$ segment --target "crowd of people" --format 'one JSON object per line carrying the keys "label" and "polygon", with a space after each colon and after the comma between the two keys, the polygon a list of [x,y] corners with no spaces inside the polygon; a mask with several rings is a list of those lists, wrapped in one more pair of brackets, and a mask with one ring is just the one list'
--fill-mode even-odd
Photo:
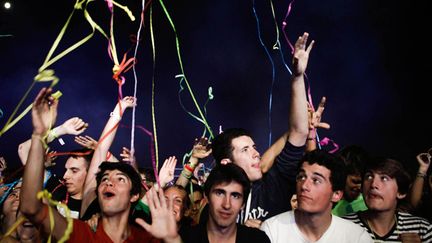
{"label": "crowd of people", "polygon": [[[109,151],[124,113],[137,104],[134,97],[126,96],[116,104],[98,140],[82,135],[89,125],[80,118],[74,117],[55,127],[59,101],[53,97],[51,88],[42,88],[34,101],[31,114],[33,131],[30,138],[18,146],[18,153],[24,169],[7,174],[7,162],[0,157],[1,187],[1,242],[113,242],[310,242],[432,242],[432,226],[428,206],[432,200],[432,176],[428,172],[432,154],[432,149],[415,157],[419,165],[417,175],[411,176],[401,162],[391,158],[372,156],[363,147],[355,145],[347,146],[334,154],[317,147],[316,129],[328,129],[330,125],[321,121],[325,104],[324,97],[316,110],[307,101],[304,77],[308,61],[314,42],[308,40],[308,32],[296,40],[293,52],[290,109],[286,132],[261,155],[258,151],[252,136],[248,131],[240,128],[226,129],[210,141],[206,138],[195,139],[188,162],[183,165],[180,175],[176,178],[177,159],[173,156],[166,159],[156,176],[152,168],[140,168],[133,151],[125,147],[118,158]],[[69,152],[64,167],[64,175],[60,179],[50,171],[57,162],[55,152],[49,151],[48,144],[63,135],[75,135],[75,140],[82,148]],[[211,156],[216,164],[204,178],[195,176],[202,160]]]}

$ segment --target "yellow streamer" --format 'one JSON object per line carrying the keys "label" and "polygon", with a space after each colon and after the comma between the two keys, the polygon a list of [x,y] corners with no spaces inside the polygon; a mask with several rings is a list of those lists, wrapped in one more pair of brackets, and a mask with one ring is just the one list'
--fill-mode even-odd
{"label": "yellow streamer", "polygon": [[[54,216],[52,210],[53,210],[51,206],[56,207],[58,206],[63,208],[66,214],[67,226],[63,236],[56,242],[62,243],[68,240],[73,230],[73,220],[71,217],[70,211],[67,205],[58,202],[52,199],[52,195],[46,190],[44,190],[37,193],[37,198],[39,199],[43,199],[41,198],[47,199],[48,202],[50,206],[48,208],[49,212],[50,224],[51,232],[52,232],[54,228],[55,224]],[[50,235],[47,242],[50,243],[51,241],[51,237],[52,233],[50,233]]]}

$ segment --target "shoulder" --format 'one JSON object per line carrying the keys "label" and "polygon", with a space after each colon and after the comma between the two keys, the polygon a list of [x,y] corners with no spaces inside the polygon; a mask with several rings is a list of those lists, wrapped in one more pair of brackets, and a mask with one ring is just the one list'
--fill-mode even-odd
{"label": "shoulder", "polygon": [[246,240],[250,240],[250,242],[261,242],[265,243],[266,242],[271,242],[265,232],[260,230],[256,228],[253,228],[238,224],[237,227],[237,243],[240,239],[242,241]]}
{"label": "shoulder", "polygon": [[285,225],[286,224],[296,223],[294,221],[294,216],[293,212],[295,211],[286,211],[288,212],[281,213],[270,218],[264,221],[263,224],[265,224],[269,226],[273,226],[281,224]]}

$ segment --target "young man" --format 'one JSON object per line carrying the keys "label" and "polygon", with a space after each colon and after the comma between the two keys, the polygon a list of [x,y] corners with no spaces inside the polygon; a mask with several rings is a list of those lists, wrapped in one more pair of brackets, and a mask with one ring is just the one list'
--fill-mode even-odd
{"label": "young man", "polygon": [[228,129],[216,136],[212,143],[212,154],[218,164],[233,163],[241,167],[246,173],[249,179],[252,183],[252,189],[246,204],[246,211],[242,213],[239,220],[249,226],[256,227],[260,226],[261,221],[290,209],[289,201],[295,189],[289,187],[295,183],[295,171],[297,164],[304,152],[306,140],[308,133],[308,119],[307,104],[303,74],[304,75],[307,65],[309,54],[313,46],[313,40],[306,49],[306,45],[308,38],[308,33],[304,33],[296,42],[293,60],[293,70],[291,88],[291,100],[289,118],[289,131],[272,145],[264,154],[262,158],[257,150],[254,142],[249,133],[242,129]]}
{"label": "young man", "polygon": [[343,198],[336,204],[332,211],[333,214],[341,217],[348,214],[360,211],[368,210],[361,193],[362,176],[364,173],[365,165],[369,158],[368,154],[362,147],[355,145],[351,145],[342,149],[339,154],[344,161],[347,169],[347,177],[345,185]]}
{"label": "young man", "polygon": [[[131,208],[140,198],[141,186],[141,178],[130,165],[122,163],[107,163],[100,164],[100,170],[96,176],[97,194],[102,216],[95,233],[86,223],[75,219],[73,221],[73,230],[69,236],[70,242],[159,242],[155,238],[162,239],[166,242],[181,242],[172,211],[172,200],[168,200],[168,206],[161,189],[157,197],[155,190],[151,190],[148,195],[150,209],[152,213],[152,225],[148,225],[141,220],[136,221],[148,231],[132,225],[128,221]],[[52,210],[37,197],[37,193],[42,190],[44,167],[44,139],[49,127],[54,123],[56,118],[58,101],[51,96],[51,89],[42,88],[33,104],[32,113],[33,130],[31,147],[24,173],[22,191],[20,200],[21,212],[34,224],[40,227],[45,234],[50,234],[57,241],[62,240],[66,229],[70,229],[67,220],[56,211]],[[52,215],[54,222],[50,222]]]}
{"label": "young man", "polygon": [[343,162],[336,157],[322,150],[315,150],[306,154],[300,162],[297,177],[296,189],[297,193],[298,206],[296,210],[283,213],[264,221],[261,227],[269,237],[272,243],[283,242],[293,243],[302,242],[326,242],[353,243],[357,242],[366,243],[372,242],[372,240],[366,231],[351,222],[338,217],[331,214],[332,205],[342,198],[344,185],[346,178],[346,174]]}
{"label": "young man", "polygon": [[350,215],[343,217],[350,220],[366,229],[374,241],[383,242],[432,242],[432,226],[427,220],[397,210],[399,200],[405,198],[410,186],[410,177],[400,162],[392,159],[382,158],[377,158],[368,165],[363,180],[362,189],[365,202],[369,210]]}
{"label": "young man", "polygon": [[208,201],[209,208],[207,224],[202,224],[186,229],[182,233],[182,238],[185,243],[191,242],[208,243],[217,243],[222,242],[226,243],[243,242],[258,242],[262,243],[269,242],[268,238],[265,233],[257,229],[244,226],[236,223],[236,220],[240,211],[245,205],[245,201],[250,189],[250,182],[245,172],[239,167],[231,163],[226,165],[219,165],[213,168],[204,185],[205,196]]}

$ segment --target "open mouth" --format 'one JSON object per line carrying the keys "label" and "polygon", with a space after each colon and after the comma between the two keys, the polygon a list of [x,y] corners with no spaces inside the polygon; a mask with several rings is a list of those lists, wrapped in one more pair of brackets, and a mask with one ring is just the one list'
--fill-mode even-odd
{"label": "open mouth", "polygon": [[109,199],[115,196],[116,195],[112,192],[107,191],[103,193],[103,197]]}

